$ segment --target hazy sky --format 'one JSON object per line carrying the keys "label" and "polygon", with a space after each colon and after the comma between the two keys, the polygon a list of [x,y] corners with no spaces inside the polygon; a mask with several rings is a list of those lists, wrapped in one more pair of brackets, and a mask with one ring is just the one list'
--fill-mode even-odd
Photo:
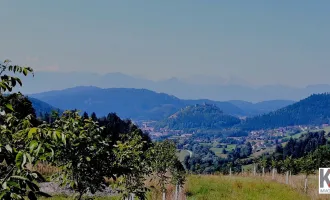
{"label": "hazy sky", "polygon": [[141,75],[155,80],[173,77],[185,77],[199,75],[218,77],[232,76],[258,85],[271,84],[280,84],[298,86],[319,83],[330,83],[330,0],[324,0],[239,0],[152,0],[148,1],[136,0],[55,0],[31,0],[27,1],[11,0],[1,0],[0,5],[0,59],[8,58],[19,64],[28,64],[37,70],[58,71],[88,71],[100,73],[120,72],[132,75]]}

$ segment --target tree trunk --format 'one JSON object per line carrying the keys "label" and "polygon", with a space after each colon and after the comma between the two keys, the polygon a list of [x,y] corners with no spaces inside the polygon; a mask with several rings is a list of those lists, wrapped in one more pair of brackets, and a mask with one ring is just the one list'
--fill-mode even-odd
{"label": "tree trunk", "polygon": [[273,168],[272,173],[272,180],[276,179],[275,178],[275,168]]}
{"label": "tree trunk", "polygon": [[289,184],[291,184],[292,180],[292,172],[290,170],[289,175]]}
{"label": "tree trunk", "polygon": [[262,176],[266,175],[265,174],[265,168],[263,166],[262,171]]}
{"label": "tree trunk", "polygon": [[179,186],[180,188],[179,184],[176,185],[175,196],[175,200],[178,200],[179,196]]}
{"label": "tree trunk", "polygon": [[254,163],[253,173],[255,177],[256,174],[256,167]]}
{"label": "tree trunk", "polygon": [[230,173],[229,171],[231,177],[232,174],[232,170],[230,166]]}
{"label": "tree trunk", "polygon": [[242,167],[241,166],[242,170],[242,176],[244,173],[244,168]]}
{"label": "tree trunk", "polygon": [[289,184],[289,171],[287,171],[286,174],[286,184]]}
{"label": "tree trunk", "polygon": [[164,189],[163,193],[162,200],[166,200],[166,191]]}
{"label": "tree trunk", "polygon": [[307,185],[308,183],[307,174],[305,178],[304,189],[305,193],[307,193]]}

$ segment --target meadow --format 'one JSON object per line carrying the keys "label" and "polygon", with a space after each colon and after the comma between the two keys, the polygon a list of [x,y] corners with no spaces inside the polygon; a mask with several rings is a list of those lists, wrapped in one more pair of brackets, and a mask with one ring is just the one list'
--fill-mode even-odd
{"label": "meadow", "polygon": [[[328,195],[317,195],[317,180],[315,176],[310,176],[309,179],[310,187],[307,195],[303,191],[303,176],[292,176],[289,186],[285,184],[284,176],[280,175],[276,176],[275,180],[271,180],[271,175],[267,173],[264,177],[258,176],[253,176],[247,173],[243,175],[224,176],[222,175],[188,175],[186,183],[180,194],[179,200],[219,200],[223,199],[230,200],[290,200],[294,199],[305,200],[311,199],[316,200],[330,199]],[[152,186],[150,191],[147,195],[147,199],[153,200],[157,200],[161,199],[161,193],[156,184],[152,182],[148,182],[149,186]],[[167,189],[167,200],[174,200],[173,193],[174,195],[174,186],[169,185]],[[56,196],[47,199],[54,200],[74,199],[73,197],[61,196]],[[95,200],[119,200],[119,197],[96,197]]]}

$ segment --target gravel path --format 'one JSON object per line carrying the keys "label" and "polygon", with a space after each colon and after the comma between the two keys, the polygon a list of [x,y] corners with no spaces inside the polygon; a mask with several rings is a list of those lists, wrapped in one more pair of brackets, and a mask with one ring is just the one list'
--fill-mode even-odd
{"label": "gravel path", "polygon": [[[66,195],[70,196],[75,194],[74,191],[68,188],[65,188],[59,187],[59,184],[52,182],[45,182],[39,184],[40,188],[40,191],[44,192],[48,194],[55,195]],[[100,192],[96,192],[95,194],[87,193],[87,196],[113,196],[118,195],[118,191],[114,190],[110,189],[112,188],[107,187],[104,191]]]}

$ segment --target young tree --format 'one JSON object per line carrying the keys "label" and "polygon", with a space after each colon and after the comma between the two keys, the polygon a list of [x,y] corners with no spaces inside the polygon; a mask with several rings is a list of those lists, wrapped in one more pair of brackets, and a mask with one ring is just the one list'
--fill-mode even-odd
{"label": "young tree", "polygon": [[289,174],[291,174],[291,172],[294,168],[294,161],[291,156],[288,156],[284,161],[283,159],[282,166],[283,168],[286,173],[286,184],[289,184]]}
{"label": "young tree", "polygon": [[316,168],[316,162],[315,158],[314,158],[312,153],[308,154],[308,155],[297,160],[297,162],[302,173],[303,172],[305,174],[305,178],[304,189],[305,193],[307,193],[308,179],[308,177],[309,175],[314,173]]}
{"label": "young tree", "polygon": [[55,176],[56,180],[60,182],[62,186],[69,186],[73,189],[78,192],[78,199],[82,199],[83,195],[88,192],[94,193],[105,188],[105,179],[104,179],[106,171],[105,167],[111,169],[111,165],[107,165],[107,157],[104,156],[108,154],[108,146],[104,140],[100,135],[102,128],[98,126],[98,124],[90,119],[83,120],[78,112],[67,111],[63,113],[62,117],[56,120],[51,126],[59,133],[61,133],[61,139],[56,144],[55,158],[57,162],[57,166],[60,168],[60,172]]}
{"label": "young tree", "polygon": [[170,168],[170,171],[172,176],[171,180],[172,184],[176,186],[175,196],[175,200],[178,200],[179,196],[179,192],[181,188],[184,184],[186,177],[186,172],[181,162],[177,159],[174,161],[174,165]]}
{"label": "young tree", "polygon": [[133,134],[125,135],[125,142],[120,141],[114,146],[115,164],[115,168],[118,169],[116,175],[122,177],[120,184],[122,187],[123,197],[127,200],[130,196],[133,200],[135,195],[140,199],[146,199],[146,193],[147,189],[144,184],[145,178],[146,176],[151,174],[151,169],[150,164],[146,158],[146,153],[143,149],[146,141],[142,141],[141,134],[140,136],[137,130],[131,133]]}
{"label": "young tree", "polygon": [[259,164],[262,168],[262,176],[266,175],[265,174],[265,169],[268,165],[268,161],[266,157],[264,156],[261,158],[260,158],[258,162],[259,162]]}
{"label": "young tree", "polygon": [[277,166],[277,161],[273,159],[274,160],[271,160],[272,174],[272,178],[274,181],[275,177],[275,173]]}
{"label": "young tree", "polygon": [[168,174],[169,173],[172,166],[174,166],[177,159],[176,154],[176,149],[175,145],[172,141],[166,140],[164,141],[155,143],[154,147],[150,150],[149,155],[150,160],[151,158],[151,164],[153,171],[156,175],[159,180],[159,184],[161,188],[163,195],[163,200],[167,199],[166,198],[166,187],[168,183],[170,178]]}

